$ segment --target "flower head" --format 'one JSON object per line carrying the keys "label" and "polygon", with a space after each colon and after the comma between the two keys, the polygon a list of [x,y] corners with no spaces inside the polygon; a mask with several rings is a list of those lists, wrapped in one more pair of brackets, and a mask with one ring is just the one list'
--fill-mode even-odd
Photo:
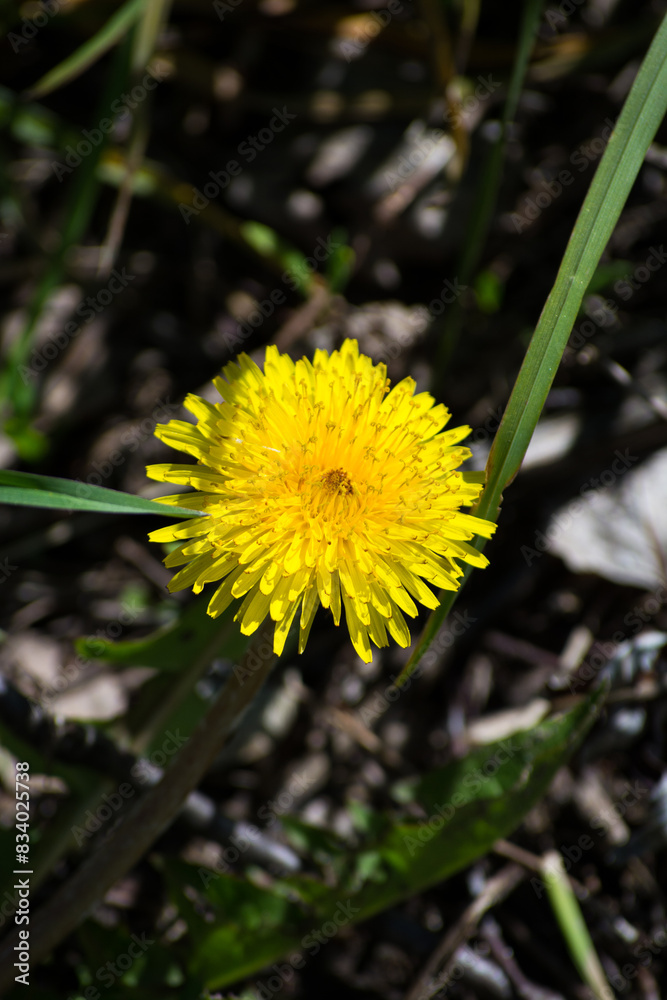
{"label": "flower head", "polygon": [[319,603],[330,609],[338,626],[343,608],[354,648],[366,663],[372,659],[370,642],[387,646],[387,632],[403,647],[411,642],[404,614],[417,615],[414,599],[431,609],[440,603],[429,585],[456,591],[462,575],[461,562],[484,567],[488,560],[468,543],[474,534],[490,537],[496,525],[460,511],[474,502],[482,489],[480,475],[456,471],[471,452],[459,443],[471,432],[468,426],[442,431],[451,415],[427,393],[414,394],[415,381],[407,377],[390,390],[385,367],[360,354],[356,340],[347,340],[332,354],[317,349],[312,363],[305,358],[296,362],[268,346],[263,371],[244,353],[223,369],[225,377],[213,380],[223,400],[215,404],[190,394],[184,403],[198,424],[173,419],[154,433],[166,443],[197,458],[197,464],[152,465],[146,470],[153,479],[194,486],[197,493],[160,498],[165,502],[200,510],[206,515],[151,532],[150,540],[181,542],[164,560],[167,567],[181,566],[168,587],[172,591],[191,586],[199,593],[206,583],[220,581],[207,610],[215,618],[237,598],[244,598],[236,616],[244,635],[253,633],[268,615],[275,621],[274,651],[281,654],[293,619],[300,609],[299,651],[303,651]]}

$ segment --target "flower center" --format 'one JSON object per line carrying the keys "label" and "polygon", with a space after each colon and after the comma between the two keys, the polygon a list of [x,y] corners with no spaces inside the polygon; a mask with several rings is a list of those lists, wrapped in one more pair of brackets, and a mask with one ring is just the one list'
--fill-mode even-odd
{"label": "flower center", "polygon": [[341,468],[327,470],[322,477],[320,481],[321,485],[326,493],[330,496],[343,495],[352,495],[354,491],[352,483],[347,473]]}

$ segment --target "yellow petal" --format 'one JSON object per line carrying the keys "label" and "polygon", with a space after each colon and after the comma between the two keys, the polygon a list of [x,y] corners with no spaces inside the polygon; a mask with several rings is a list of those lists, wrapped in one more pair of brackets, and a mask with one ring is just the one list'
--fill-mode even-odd
{"label": "yellow petal", "polygon": [[270,601],[269,596],[264,594],[258,588],[249,594],[236,616],[236,619],[241,621],[241,632],[246,635],[252,634],[264,620],[269,613]]}
{"label": "yellow petal", "polygon": [[356,613],[353,603],[348,600],[343,591],[343,601],[345,609],[346,620],[351,640],[356,652],[364,662],[371,662],[372,655],[367,628],[361,622]]}

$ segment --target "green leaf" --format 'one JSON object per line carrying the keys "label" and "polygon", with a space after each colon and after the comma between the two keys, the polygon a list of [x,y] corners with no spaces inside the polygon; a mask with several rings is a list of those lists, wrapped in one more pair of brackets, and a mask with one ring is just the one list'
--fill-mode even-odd
{"label": "green leaf", "polygon": [[284,829],[288,842],[297,850],[308,855],[319,863],[327,864],[345,857],[347,853],[347,846],[337,835],[326,829],[308,824],[293,816],[281,816],[281,824]]}
{"label": "green leaf", "polygon": [[44,508],[134,514],[146,513],[169,517],[187,517],[200,516],[201,512],[155,501],[103,487],[57,477],[45,476],[8,470],[0,470],[0,503]]}
{"label": "green leaf", "polygon": [[[464,759],[432,772],[417,784],[414,797],[424,807],[426,822],[394,824],[378,847],[387,861],[403,879],[409,881],[412,892],[422,889],[458,871],[488,851],[496,840],[509,835],[524,816],[543,795],[556,772],[569,758],[598,714],[605,693],[601,690],[566,715],[546,721],[533,729],[477,749]],[[379,897],[376,902],[368,901],[374,912],[381,907]]]}
{"label": "green leaf", "polygon": [[84,795],[95,785],[99,787],[99,775],[93,772],[84,766],[63,763],[53,759],[50,755],[34,747],[29,741],[14,733],[10,727],[0,722],[0,745],[11,753],[19,760],[29,762],[31,771],[41,774],[54,775],[61,778],[71,791]]}
{"label": "green leaf", "polygon": [[332,234],[333,248],[330,256],[326,262],[326,277],[332,294],[342,294],[352,275],[356,259],[356,255],[353,249],[346,243],[347,233],[343,230],[335,230]]}
{"label": "green leaf", "polygon": [[36,462],[42,459],[48,453],[49,445],[48,438],[40,431],[26,423],[22,417],[11,417],[6,421],[4,429],[7,434],[12,440],[20,457],[27,462]]}
{"label": "green leaf", "polygon": [[238,229],[243,239],[256,253],[270,261],[273,265],[283,268],[285,272],[289,272],[293,283],[292,287],[296,288],[304,296],[308,294],[312,284],[312,272],[308,265],[306,256],[285,240],[274,230],[263,224],[251,220],[242,223]]}
{"label": "green leaf", "polygon": [[[157,936],[136,934],[132,935],[126,926],[104,927],[90,919],[84,922],[77,933],[77,940],[81,953],[81,962],[77,966],[80,983],[80,992],[72,995],[84,1000],[87,987],[104,984],[104,997],[121,997],[125,1000],[145,1000],[153,995],[163,998],[173,995],[167,988],[171,980],[180,985],[184,978],[177,962],[177,955],[172,944],[165,940],[156,940]],[[117,965],[118,979],[112,984],[109,972],[109,955],[126,955],[129,949],[133,959],[132,963],[127,969]],[[179,1000],[200,995],[200,991],[178,989]],[[93,997],[100,991],[95,990]]]}
{"label": "green leaf", "polygon": [[[567,761],[599,713],[604,691],[600,690],[568,713],[549,720],[531,730],[475,750],[466,758],[436,770],[402,791],[404,796],[422,804],[424,820],[399,820],[380,814],[363,822],[369,833],[356,851],[348,849],[348,859],[335,884],[299,874],[261,889],[239,878],[183,866],[179,872],[212,906],[216,916],[212,925],[197,924],[191,970],[205,981],[209,989],[220,988],[298,950],[313,954],[319,949],[311,930],[326,934],[328,929],[363,920],[454,874],[490,850],[497,839],[509,835],[529,810],[539,801],[558,769]],[[304,825],[290,824],[291,831],[298,830],[305,845],[312,839]]]}
{"label": "green leaf", "polygon": [[479,272],[475,279],[475,293],[478,307],[483,313],[490,314],[497,312],[501,307],[504,290],[504,284],[496,273],[489,269]]}
{"label": "green leaf", "polygon": [[141,15],[145,5],[144,0],[127,0],[129,1],[113,14],[100,30],[73,53],[41,78],[30,90],[28,96],[33,99],[44,96],[75,79],[125,36],[128,30]]}
{"label": "green leaf", "polygon": [[[78,639],[75,643],[78,653],[89,658],[120,665],[152,667],[163,672],[183,671],[185,664],[191,663],[210,642],[213,621],[206,611],[209,598],[203,597],[194,601],[182,610],[176,621],[140,639],[115,642],[95,637]],[[228,618],[229,630],[223,629],[220,635],[219,650],[211,656],[224,654],[228,659],[239,660],[248,641],[233,622],[236,607],[227,608],[221,619]]]}
{"label": "green leaf", "polygon": [[[193,944],[190,973],[203,983],[211,968],[227,968],[230,973],[219,982],[230,983],[260,968],[289,949],[300,926],[304,926],[306,915],[301,902],[288,899],[285,893],[257,887],[245,879],[213,872],[203,867],[196,868],[179,861],[167,860],[164,865],[173,900],[190,926]],[[205,922],[200,915],[201,909],[194,903],[192,889],[209,903],[220,916],[215,925]],[[193,887],[185,892],[187,885]]]}
{"label": "green leaf", "polygon": [[628,273],[632,271],[635,265],[631,261],[625,260],[617,260],[598,265],[586,291],[585,295],[593,295],[603,290],[614,283],[618,279],[625,277]]}

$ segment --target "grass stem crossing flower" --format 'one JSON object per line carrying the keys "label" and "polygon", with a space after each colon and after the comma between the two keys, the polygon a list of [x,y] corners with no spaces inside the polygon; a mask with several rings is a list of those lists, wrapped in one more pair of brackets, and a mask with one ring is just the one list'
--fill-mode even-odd
{"label": "grass stem crossing flower", "polygon": [[359,353],[356,340],[345,340],[339,351],[316,350],[312,364],[306,357],[296,362],[273,346],[267,347],[263,371],[244,353],[213,381],[223,400],[215,404],[190,394],[184,402],[198,424],[174,419],[154,431],[163,442],[194,457],[198,463],[149,465],[147,474],[156,480],[193,486],[196,492],[161,498],[162,502],[199,510],[206,514],[150,533],[151,541],[180,543],[164,560],[167,567],[181,567],[168,586],[171,592],[191,586],[198,594],[207,583],[219,582],[207,610],[215,618],[236,599],[243,599],[236,615],[242,633],[250,635],[268,615],[275,622],[274,651],[280,655],[295,617],[300,610],[299,652],[303,651],[318,605],[330,609],[337,626],[343,611],[354,648],[365,662],[372,660],[371,644],[387,646],[389,633],[403,648],[411,643],[405,616],[417,616],[417,601],[431,610],[440,604],[431,587],[457,590],[463,573],[460,562],[482,567],[489,561],[469,543],[475,534],[489,538],[496,525],[460,510],[473,504],[481,492],[483,475],[457,471],[471,452],[460,443],[471,431],[467,426],[443,431],[451,414],[428,393],[415,394],[415,380],[406,377],[391,389],[384,366]]}

